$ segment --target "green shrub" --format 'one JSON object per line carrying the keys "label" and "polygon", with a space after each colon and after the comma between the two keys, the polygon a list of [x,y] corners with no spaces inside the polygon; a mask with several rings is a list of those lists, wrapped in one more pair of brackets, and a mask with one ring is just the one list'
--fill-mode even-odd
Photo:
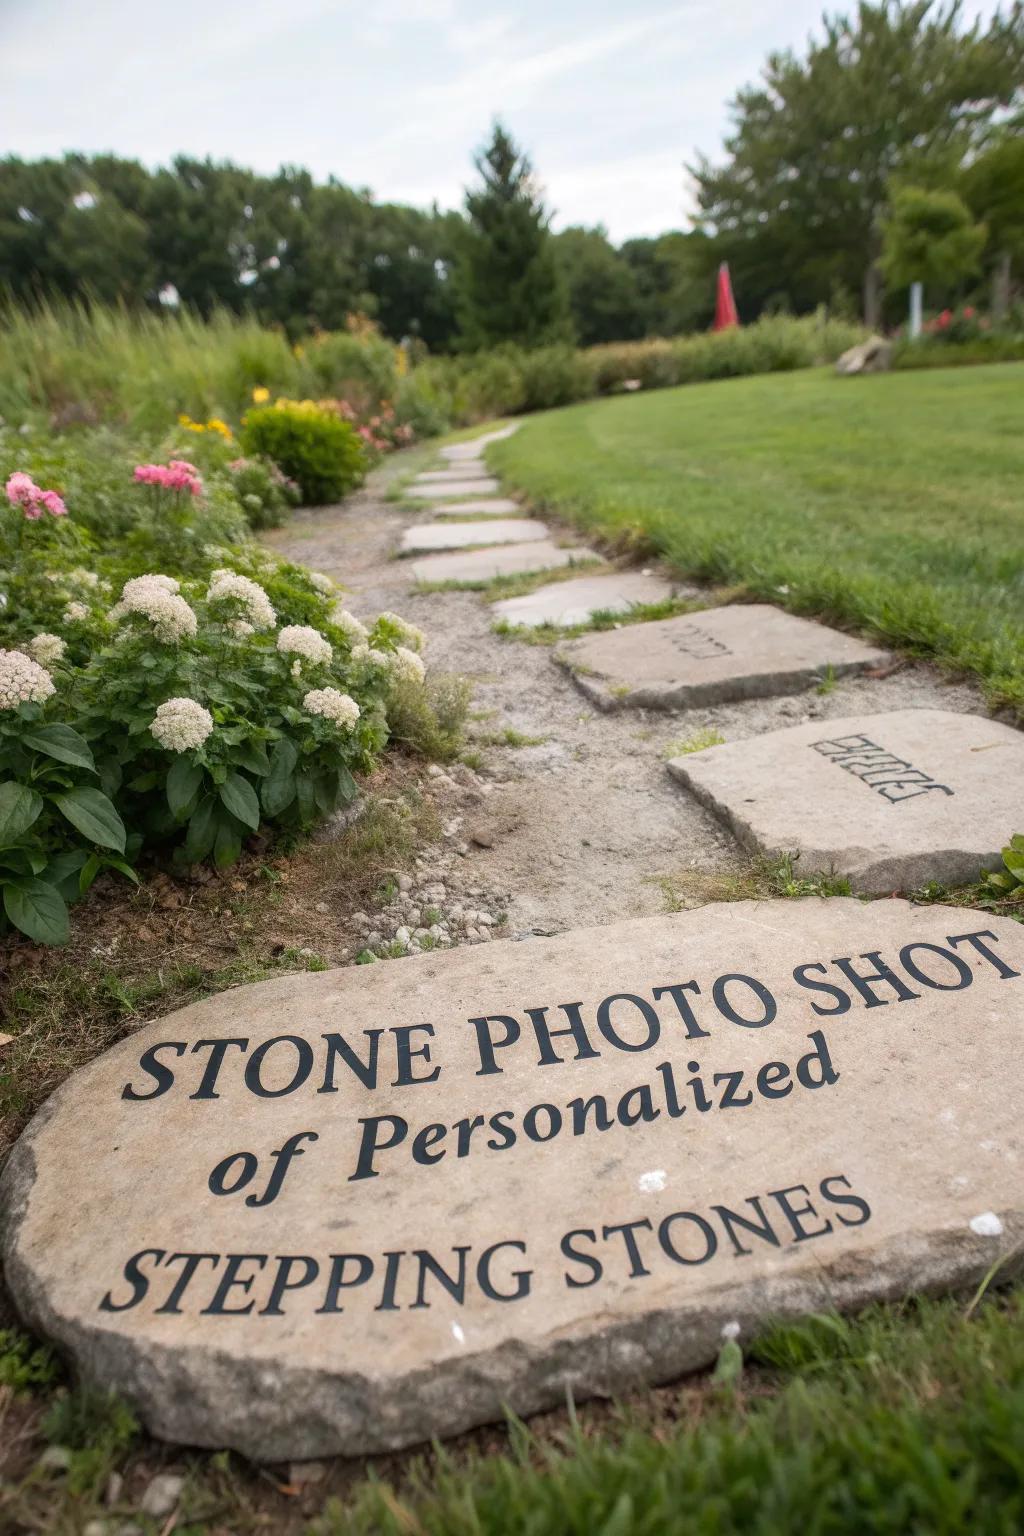
{"label": "green shrub", "polygon": [[532,411],[562,406],[584,398],[593,393],[593,376],[585,354],[569,346],[548,346],[521,355],[520,364],[523,392],[523,410]]}
{"label": "green shrub", "polygon": [[398,350],[393,343],[371,330],[358,332],[320,333],[303,347],[301,364],[310,393],[345,400],[362,415],[376,410],[382,402],[394,400],[399,380],[397,355]]}
{"label": "green shrub", "polygon": [[244,420],[241,435],[242,446],[247,454],[263,455],[271,459],[285,475],[299,486],[303,503],[317,505],[337,500],[362,481],[366,466],[362,443],[353,427],[333,412],[322,409],[310,401],[281,400],[274,405],[260,406],[249,411]]}
{"label": "green shrub", "polygon": [[290,510],[299,503],[301,493],[296,482],[288,478],[271,459],[258,458],[238,458],[229,462],[228,469],[232,487],[252,529],[260,529],[278,526],[285,521]]}

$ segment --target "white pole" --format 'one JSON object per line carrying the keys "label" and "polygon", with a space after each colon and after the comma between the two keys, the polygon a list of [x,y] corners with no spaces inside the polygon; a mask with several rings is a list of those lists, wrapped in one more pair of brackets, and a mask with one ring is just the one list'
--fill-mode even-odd
{"label": "white pole", "polygon": [[916,339],[920,336],[922,328],[922,282],[913,282],[910,287],[910,300],[909,333],[911,339]]}

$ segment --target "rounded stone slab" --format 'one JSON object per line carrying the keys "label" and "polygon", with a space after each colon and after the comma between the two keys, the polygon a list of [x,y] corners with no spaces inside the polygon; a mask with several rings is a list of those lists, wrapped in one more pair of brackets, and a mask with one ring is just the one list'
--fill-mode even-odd
{"label": "rounded stone slab", "polygon": [[929,709],[909,709],[873,715],[816,721],[670,760],[668,770],[729,826],[747,847],[771,855],[796,853],[798,874],[835,873],[848,877],[854,890],[869,892],[911,891],[932,880],[951,885],[976,880],[982,867],[1001,867],[1000,851],[1015,830],[1024,826],[1024,735],[1010,727],[979,716]]}
{"label": "rounded stone slab", "polygon": [[793,693],[818,683],[829,669],[837,676],[858,672],[887,661],[887,654],[845,634],[763,604],[717,607],[682,616],[584,637],[563,646],[554,658],[569,669],[577,685],[601,708],[608,710],[624,707],[673,708]]}
{"label": "rounded stone slab", "polygon": [[477,546],[519,544],[546,539],[549,531],[544,523],[528,519],[491,519],[481,522],[437,522],[418,525],[404,530],[400,546],[400,554],[416,554],[435,551],[469,549]]}
{"label": "rounded stone slab", "polygon": [[71,1077],[22,1135],[0,1184],[5,1276],[24,1320],[71,1355],[84,1379],[123,1394],[158,1436],[274,1460],[378,1452],[563,1402],[669,1379],[715,1358],[724,1335],[751,1333],[767,1320],[975,1283],[1003,1259],[1003,1278],[1022,1260],[1024,929],[1010,920],[958,909],[884,901],[741,902],[557,936],[282,979],[232,990],[146,1025]]}
{"label": "rounded stone slab", "polygon": [[517,502],[509,498],[492,497],[490,498],[476,498],[443,504],[433,509],[437,517],[469,514],[487,516],[506,516],[522,510]]}
{"label": "rounded stone slab", "polygon": [[407,488],[405,495],[416,499],[441,500],[458,496],[483,496],[499,490],[499,482],[492,477],[483,476],[475,478],[468,478],[460,482],[450,482],[443,484],[426,484],[414,483]]}
{"label": "rounded stone slab", "polygon": [[530,574],[534,572],[565,567],[595,560],[593,552],[584,548],[562,548],[546,539],[524,544],[503,545],[461,553],[443,554],[417,560],[410,568],[414,578],[418,583],[459,582],[484,585],[501,576]]}
{"label": "rounded stone slab", "polygon": [[637,606],[659,603],[672,598],[673,590],[668,582],[641,573],[624,571],[606,575],[583,577],[570,581],[556,582],[525,595],[496,603],[491,610],[494,616],[510,624],[531,627],[548,624],[566,627],[585,623],[597,612],[626,613]]}

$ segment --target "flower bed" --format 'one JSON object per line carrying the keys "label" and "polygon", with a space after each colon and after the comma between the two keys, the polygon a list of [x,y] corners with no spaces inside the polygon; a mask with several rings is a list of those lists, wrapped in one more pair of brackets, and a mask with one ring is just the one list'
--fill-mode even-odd
{"label": "flower bed", "polygon": [[75,495],[42,485],[25,469],[8,474],[0,515],[0,919],[41,942],[60,942],[68,935],[68,906],[106,869],[134,880],[139,859],[154,853],[179,866],[206,860],[223,869],[237,859],[247,838],[279,830],[302,831],[356,796],[355,774],[369,772],[388,740],[390,702],[424,680],[420,632],[392,613],[367,628],[345,609],[332,579],[279,559],[245,537],[209,496],[201,470],[188,459],[174,458],[124,471],[120,537],[109,541],[89,528],[109,521],[104,504],[79,508]]}

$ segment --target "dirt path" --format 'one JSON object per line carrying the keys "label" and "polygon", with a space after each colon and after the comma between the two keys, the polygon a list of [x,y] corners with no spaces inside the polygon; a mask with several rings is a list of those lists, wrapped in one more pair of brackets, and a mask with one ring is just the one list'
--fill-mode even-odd
{"label": "dirt path", "polygon": [[[474,682],[473,711],[487,716],[472,728],[484,740],[510,729],[541,741],[528,747],[487,744],[480,776],[456,768],[451,776],[463,799],[447,822],[445,845],[420,859],[420,873],[444,892],[439,908],[486,906],[499,920],[493,936],[522,937],[665,911],[666,883],[688,875],[739,872],[749,867],[747,857],[715,819],[670,779],[664,764],[668,746],[712,727],[732,741],[812,718],[824,719],[913,705],[962,710],[984,709],[978,692],[971,684],[947,682],[930,666],[909,664],[893,676],[839,681],[831,692],[672,712],[631,710],[608,715],[594,709],[552,659],[550,649],[494,635],[485,594],[458,591],[416,592],[407,562],[393,557],[403,528],[432,518],[431,508],[410,508],[385,499],[387,486],[404,468],[398,455],[360,493],[342,506],[303,513],[269,540],[278,551],[330,574],[347,589],[346,605],[361,619],[390,608],[422,627],[429,637],[424,657],[431,669],[461,673]],[[387,919],[403,921],[401,902],[370,925],[388,937]],[[481,937],[455,921],[451,939]]]}

